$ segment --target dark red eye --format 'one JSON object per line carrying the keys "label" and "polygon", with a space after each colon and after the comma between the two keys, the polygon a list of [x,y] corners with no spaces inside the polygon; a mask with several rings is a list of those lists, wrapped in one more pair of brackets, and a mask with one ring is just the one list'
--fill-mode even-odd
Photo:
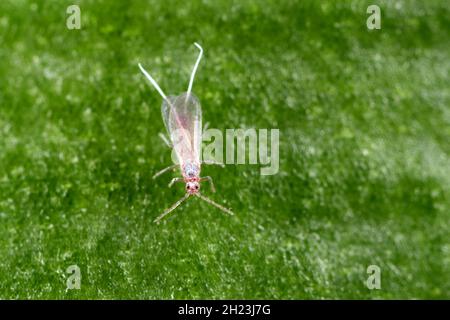
{"label": "dark red eye", "polygon": [[199,186],[197,185],[196,184],[195,189],[199,189]]}

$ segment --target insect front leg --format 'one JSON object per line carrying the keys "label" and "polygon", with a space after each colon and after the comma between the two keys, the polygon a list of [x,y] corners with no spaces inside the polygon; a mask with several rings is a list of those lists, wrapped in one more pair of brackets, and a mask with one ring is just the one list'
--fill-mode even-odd
{"label": "insect front leg", "polygon": [[202,164],[211,165],[218,165],[222,167],[223,168],[226,166],[223,163],[212,160],[203,160]]}
{"label": "insect front leg", "polygon": [[170,170],[172,170],[179,166],[178,164],[173,164],[175,165],[172,165],[161,170],[155,174],[152,178],[154,179],[166,172]]}
{"label": "insect front leg", "polygon": [[207,181],[209,182],[211,186],[211,190],[212,192],[216,192],[215,185],[214,187],[213,179],[209,176],[204,177],[200,178],[200,181]]}
{"label": "insect front leg", "polygon": [[173,178],[170,182],[168,186],[171,187],[174,183],[179,182],[183,182],[184,180],[183,178],[177,177],[178,178]]}

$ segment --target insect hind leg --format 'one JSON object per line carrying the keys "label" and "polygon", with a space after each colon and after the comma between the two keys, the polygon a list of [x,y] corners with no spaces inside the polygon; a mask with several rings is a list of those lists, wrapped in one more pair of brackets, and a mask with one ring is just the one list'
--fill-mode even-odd
{"label": "insect hind leg", "polygon": [[178,164],[174,164],[174,165],[169,166],[159,171],[155,174],[154,174],[152,178],[154,179],[166,172],[170,170],[172,170],[179,166]]}
{"label": "insect hind leg", "polygon": [[217,165],[223,168],[225,167],[225,164],[221,162],[218,162],[214,160],[204,160],[203,159],[202,164],[209,165]]}
{"label": "insect hind leg", "polygon": [[172,143],[171,143],[163,133],[159,133],[159,136],[168,147],[172,149],[173,147]]}

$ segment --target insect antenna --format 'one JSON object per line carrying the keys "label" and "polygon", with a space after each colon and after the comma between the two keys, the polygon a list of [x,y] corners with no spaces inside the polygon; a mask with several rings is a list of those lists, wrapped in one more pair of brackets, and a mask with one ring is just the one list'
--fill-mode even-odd
{"label": "insect antenna", "polygon": [[202,47],[197,43],[194,43],[194,44],[200,51],[199,55],[197,59],[191,74],[190,80],[187,92],[186,99],[187,100],[190,95],[192,88],[193,83],[195,76],[195,74],[199,64],[202,57],[203,51]]}
{"label": "insect antenna", "polygon": [[175,203],[169,208],[167,209],[159,216],[154,220],[155,223],[159,223],[161,219],[162,219],[168,214],[178,207],[181,203],[185,201],[190,195],[191,194],[187,193],[182,198]]}
{"label": "insect antenna", "polygon": [[207,202],[212,205],[228,214],[232,215],[234,214],[230,209],[226,208],[210,199],[198,193],[197,192],[196,196]]}

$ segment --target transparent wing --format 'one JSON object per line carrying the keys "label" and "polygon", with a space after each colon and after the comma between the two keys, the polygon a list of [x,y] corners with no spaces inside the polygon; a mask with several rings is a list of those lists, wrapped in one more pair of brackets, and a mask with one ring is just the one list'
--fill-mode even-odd
{"label": "transparent wing", "polygon": [[[170,107],[169,103],[165,100],[163,98],[163,102],[161,106],[161,110],[163,121],[167,131],[169,137],[170,139],[170,133],[168,121],[169,117]],[[173,96],[166,97],[169,101],[171,105],[174,105],[177,97]]]}
{"label": "transparent wing", "polygon": [[169,102],[164,101],[162,107],[162,114],[165,125],[181,166],[185,163],[189,162],[200,165],[200,156],[202,129],[202,118],[201,107],[198,99],[191,93],[184,93],[175,98],[171,97],[168,98]]}

